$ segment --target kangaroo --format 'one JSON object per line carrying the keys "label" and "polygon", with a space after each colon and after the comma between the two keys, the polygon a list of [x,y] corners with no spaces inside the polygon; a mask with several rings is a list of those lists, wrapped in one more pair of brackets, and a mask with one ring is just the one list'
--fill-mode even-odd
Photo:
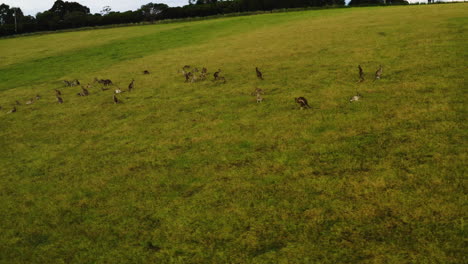
{"label": "kangaroo", "polygon": [[263,101],[263,97],[262,96],[260,93],[257,93],[256,96],[257,103],[261,103]]}
{"label": "kangaroo", "polygon": [[128,87],[128,88],[129,93],[132,89],[133,91],[134,85],[134,79],[132,79],[132,80]]}
{"label": "kangaroo", "polygon": [[61,96],[62,95],[60,90],[56,89],[55,88],[55,92],[57,96]]}
{"label": "kangaroo", "polygon": [[383,71],[382,65],[381,64],[378,70],[377,70],[375,74],[375,78],[374,81],[378,79],[382,79],[381,78]]}
{"label": "kangaroo", "polygon": [[80,82],[76,79],[71,82],[71,86],[76,86],[80,85]]}
{"label": "kangaroo", "polygon": [[61,104],[63,103],[63,99],[59,96],[56,96],[57,100],[58,103]]}
{"label": "kangaroo", "polygon": [[261,71],[257,68],[259,67],[256,67],[256,73],[258,78],[262,80],[264,80],[263,77],[262,72],[259,72]]}
{"label": "kangaroo", "polygon": [[119,94],[123,92],[120,88],[117,88],[114,92],[114,94]]}
{"label": "kangaroo", "polygon": [[364,74],[363,70],[360,65],[358,65],[359,73],[359,81],[357,82],[363,82],[364,80]]}
{"label": "kangaroo", "polygon": [[14,107],[8,112],[8,114],[17,112],[16,106],[12,106]]}
{"label": "kangaroo", "polygon": [[83,95],[86,96],[90,95],[89,94],[89,91],[85,88],[82,86],[81,85]]}
{"label": "kangaroo", "polygon": [[117,97],[115,93],[113,96],[113,100],[115,104],[117,104],[121,102]]}
{"label": "kangaroo", "polygon": [[302,97],[297,97],[299,98],[295,98],[295,102],[299,104],[300,106],[301,111],[304,108],[311,108],[308,103],[306,98]]}
{"label": "kangaroo", "polygon": [[97,82],[105,86],[108,86],[113,84],[111,80],[109,79],[104,79],[98,80],[100,79],[95,78],[94,82],[96,83]]}
{"label": "kangaroo", "polygon": [[219,70],[217,71],[213,74],[214,78],[214,81],[217,81],[219,79],[219,75],[221,71],[221,69],[217,69]]}
{"label": "kangaroo", "polygon": [[186,83],[191,81],[193,74],[190,72],[188,72],[184,74],[185,76],[185,81]]}
{"label": "kangaroo", "polygon": [[144,71],[143,72],[144,75],[148,75],[151,73],[147,70],[146,70]]}
{"label": "kangaroo", "polygon": [[361,96],[358,92],[356,95],[352,97],[349,101],[352,102],[359,101],[361,97]]}
{"label": "kangaroo", "polygon": [[34,101],[34,99],[32,98],[25,103],[27,105],[28,105],[32,104]]}
{"label": "kangaroo", "polygon": [[195,74],[191,74],[191,80],[190,81],[191,83],[196,82],[199,80],[199,76],[198,78]]}
{"label": "kangaroo", "polygon": [[114,83],[109,79],[104,79],[106,80],[101,80],[103,85],[106,86],[112,85]]}
{"label": "kangaroo", "polygon": [[204,73],[202,72],[199,77],[200,80],[202,81],[206,80],[206,73]]}
{"label": "kangaroo", "polygon": [[39,100],[41,97],[38,93],[35,98],[37,100]]}

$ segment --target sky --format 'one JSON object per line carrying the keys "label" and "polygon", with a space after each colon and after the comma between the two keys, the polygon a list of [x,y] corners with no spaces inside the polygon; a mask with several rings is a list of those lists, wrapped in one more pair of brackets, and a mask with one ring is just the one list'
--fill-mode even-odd
{"label": "sky", "polygon": [[[90,8],[92,13],[99,13],[104,6],[109,6],[115,11],[121,11],[136,10],[143,5],[151,2],[156,3],[164,3],[170,6],[182,6],[188,4],[188,0],[65,0],[71,2],[77,2]],[[22,10],[25,15],[31,15],[35,16],[38,12],[42,12],[47,10],[51,8],[55,0],[0,0],[0,4],[4,3],[12,7],[18,7]]]}

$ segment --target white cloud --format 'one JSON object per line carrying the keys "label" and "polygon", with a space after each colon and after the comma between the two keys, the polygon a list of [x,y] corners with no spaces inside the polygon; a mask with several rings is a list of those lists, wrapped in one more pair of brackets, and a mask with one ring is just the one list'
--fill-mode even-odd
{"label": "white cloud", "polygon": [[[122,11],[135,10],[139,8],[140,6],[151,2],[156,3],[164,3],[170,6],[180,6],[188,4],[188,0],[120,0],[63,0],[66,1],[73,2],[77,2],[90,8],[92,13],[98,13],[105,6],[109,6],[115,11]],[[12,7],[20,7],[25,15],[36,15],[36,13],[45,11],[51,8],[55,0],[0,0],[0,3],[4,3]]]}

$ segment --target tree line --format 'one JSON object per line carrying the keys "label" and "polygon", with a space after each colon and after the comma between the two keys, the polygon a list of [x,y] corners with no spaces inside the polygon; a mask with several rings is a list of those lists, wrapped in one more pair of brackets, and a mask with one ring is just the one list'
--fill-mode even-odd
{"label": "tree line", "polygon": [[[0,36],[33,32],[38,31],[49,31],[74,28],[100,26],[115,24],[150,22],[167,19],[176,19],[192,17],[202,17],[223,14],[256,11],[268,11],[276,9],[335,6],[345,6],[345,0],[223,0],[188,0],[188,4],[182,7],[170,7],[166,4],[154,3],[149,3],[142,6],[136,11],[117,12],[113,11],[110,6],[103,7],[100,13],[91,14],[89,8],[76,2],[69,2],[57,0],[50,9],[36,14],[36,16],[25,16],[19,7],[11,7],[5,4],[0,4]],[[371,5],[394,4],[407,4],[406,0],[351,0],[350,5]]]}

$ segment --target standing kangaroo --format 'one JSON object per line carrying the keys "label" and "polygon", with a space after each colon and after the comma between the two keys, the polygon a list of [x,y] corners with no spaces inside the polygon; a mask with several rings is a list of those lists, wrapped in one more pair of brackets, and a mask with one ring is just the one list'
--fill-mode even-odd
{"label": "standing kangaroo", "polygon": [[264,80],[263,77],[262,72],[259,72],[261,71],[257,68],[259,67],[256,67],[256,73],[258,78],[262,80]]}
{"label": "standing kangaroo", "polygon": [[219,79],[219,75],[221,71],[221,69],[217,69],[219,70],[217,71],[213,74],[214,78],[214,81],[217,81]]}
{"label": "standing kangaroo", "polygon": [[364,73],[362,68],[359,64],[358,66],[359,72],[359,81],[357,82],[363,82],[364,80]]}
{"label": "standing kangaroo", "polygon": [[262,97],[261,93],[257,93],[256,95],[256,99],[257,103],[261,103],[263,101],[263,97]]}
{"label": "standing kangaroo", "polygon": [[128,89],[129,92],[133,90],[134,86],[134,79],[131,80],[133,81],[129,84]]}
{"label": "standing kangaroo", "polygon": [[378,70],[377,70],[375,74],[375,79],[373,80],[381,79],[381,78],[383,71],[382,65],[381,64]]}

